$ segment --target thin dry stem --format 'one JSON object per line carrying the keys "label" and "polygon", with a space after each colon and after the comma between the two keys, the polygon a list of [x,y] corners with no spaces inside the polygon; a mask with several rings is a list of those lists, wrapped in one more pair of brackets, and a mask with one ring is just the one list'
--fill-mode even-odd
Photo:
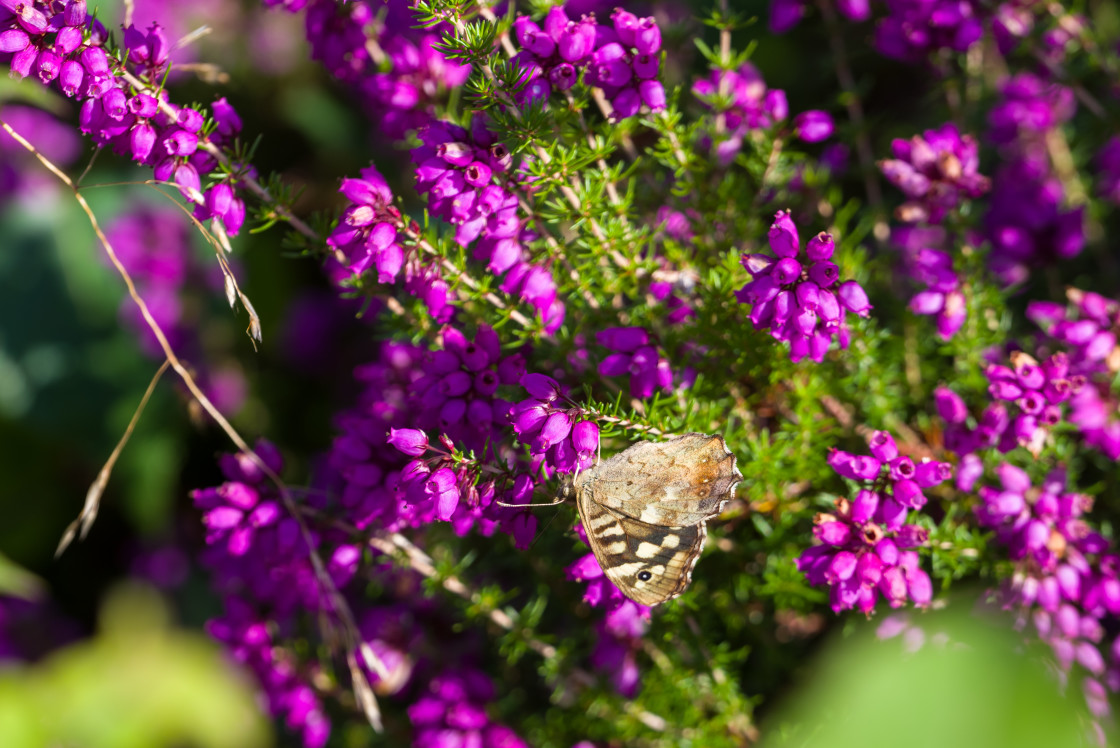
{"label": "thin dry stem", "polygon": [[78,517],[68,525],[55,551],[55,558],[59,558],[76,536],[84,540],[97,515],[102,497],[116,462],[130,438],[158,382],[169,366],[169,362],[164,360],[152,378],[130,420],[124,432],[87,492],[84,505]]}
{"label": "thin dry stem", "polygon": [[[317,580],[330,598],[334,611],[342,623],[343,637],[348,649],[358,649],[362,644],[362,638],[347,602],[335,586],[315,548],[310,532],[286,486],[280,478],[249,445],[200,388],[187,368],[178,357],[138,291],[129,273],[119,258],[101,227],[97,217],[79,189],[65,173],[0,118],[0,126],[71,190],[113,265],[124,282],[130,296],[139,309],[145,322],[155,337],[167,361],[185,385],[192,396],[229,438],[277,488],[286,510],[299,525],[301,536],[308,547],[309,557]],[[384,678],[387,673],[385,666],[370,652],[370,660],[376,664],[375,671]],[[364,676],[359,672],[356,676],[364,683]]]}

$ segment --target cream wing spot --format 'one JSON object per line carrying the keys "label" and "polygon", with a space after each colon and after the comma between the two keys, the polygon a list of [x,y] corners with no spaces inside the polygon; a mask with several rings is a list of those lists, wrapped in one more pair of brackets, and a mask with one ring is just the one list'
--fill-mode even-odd
{"label": "cream wing spot", "polygon": [[614,567],[614,572],[621,577],[628,577],[633,576],[646,567],[646,562],[637,561],[635,562],[631,562],[619,564]]}

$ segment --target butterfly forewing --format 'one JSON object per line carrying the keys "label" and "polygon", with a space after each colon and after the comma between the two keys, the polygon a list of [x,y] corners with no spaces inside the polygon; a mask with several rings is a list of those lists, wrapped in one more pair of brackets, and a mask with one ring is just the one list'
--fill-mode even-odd
{"label": "butterfly forewing", "polygon": [[680,595],[691,581],[691,572],[701,552],[706,536],[705,524],[677,527],[667,527],[645,523],[620,514],[594,501],[584,492],[578,492],[577,506],[595,557],[609,579],[628,597],[641,604],[652,606]]}
{"label": "butterfly forewing", "polygon": [[721,436],[690,433],[662,442],[639,442],[576,477],[576,487],[591,492],[594,501],[635,519],[656,525],[685,526],[698,524],[719,513],[724,502],[731,497],[734,487],[742,478],[736,467],[736,460]]}

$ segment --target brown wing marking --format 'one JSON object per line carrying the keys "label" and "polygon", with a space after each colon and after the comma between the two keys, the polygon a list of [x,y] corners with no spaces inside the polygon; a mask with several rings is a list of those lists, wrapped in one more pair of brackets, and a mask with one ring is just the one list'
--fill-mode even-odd
{"label": "brown wing marking", "polygon": [[706,526],[702,523],[690,526],[672,527],[656,526],[625,516],[594,502],[586,492],[577,492],[577,506],[595,557],[609,579],[628,597],[641,604],[653,606],[682,594],[690,583],[692,570],[702,550],[706,537]]}

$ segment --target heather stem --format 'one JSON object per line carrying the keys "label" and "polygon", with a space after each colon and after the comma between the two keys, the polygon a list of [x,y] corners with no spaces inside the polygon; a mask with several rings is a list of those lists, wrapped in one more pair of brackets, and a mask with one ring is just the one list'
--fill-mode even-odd
{"label": "heather stem", "polygon": [[[817,5],[827,25],[829,39],[835,61],[838,80],[845,94],[845,104],[850,118],[855,128],[856,149],[860,163],[868,200],[876,216],[876,223],[881,224],[884,235],[886,230],[885,219],[886,212],[882,194],[878,181],[873,151],[867,131],[867,124],[853,75],[851,71],[838,20],[829,0],[817,0]],[[876,225],[876,237],[880,232],[880,226]]]}

